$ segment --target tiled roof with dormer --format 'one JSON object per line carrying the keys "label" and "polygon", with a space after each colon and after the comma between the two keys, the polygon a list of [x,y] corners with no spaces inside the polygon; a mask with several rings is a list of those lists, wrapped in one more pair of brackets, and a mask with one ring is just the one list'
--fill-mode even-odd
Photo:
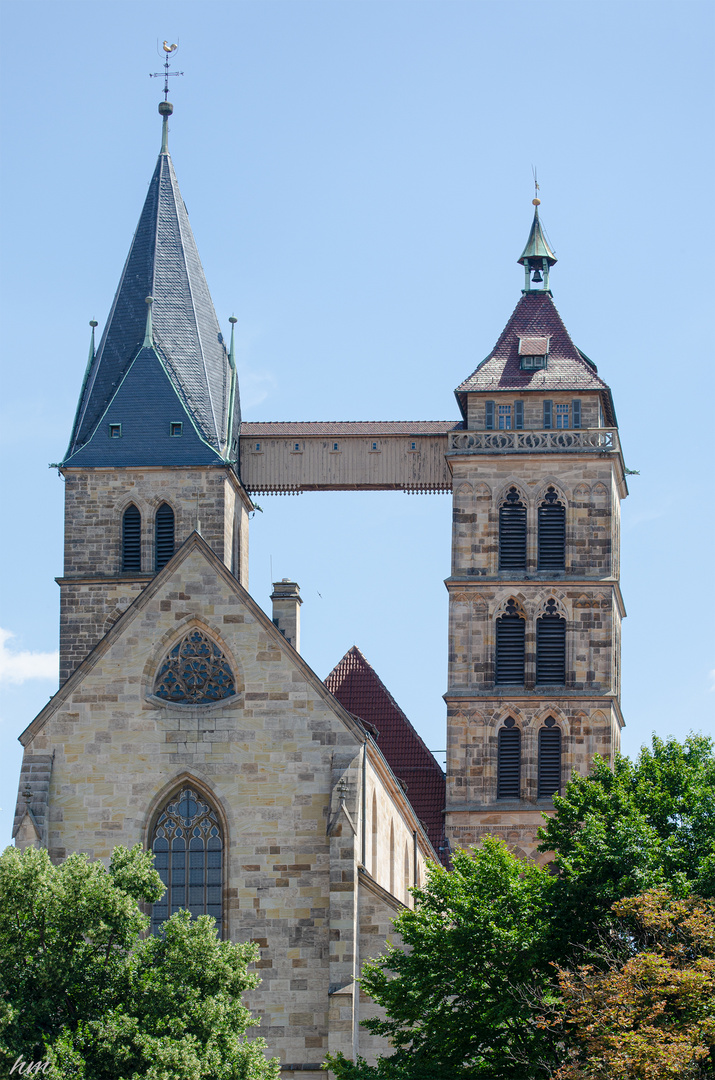
{"label": "tiled roof with dormer", "polygon": [[404,784],[408,799],[422,823],[436,852],[444,847],[444,811],[446,799],[445,775],[439,764],[360,650],[353,645],[325,680],[326,686],[345,708],[378,732],[375,741],[396,777]]}
{"label": "tiled roof with dormer", "polygon": [[[454,391],[463,408],[464,395],[470,392],[527,391],[577,391],[595,390],[610,393],[607,384],[598,376],[596,366],[574,345],[549,292],[534,289],[523,294],[492,351],[470,376]],[[519,350],[520,338],[549,338],[548,362],[545,369],[521,370]]]}

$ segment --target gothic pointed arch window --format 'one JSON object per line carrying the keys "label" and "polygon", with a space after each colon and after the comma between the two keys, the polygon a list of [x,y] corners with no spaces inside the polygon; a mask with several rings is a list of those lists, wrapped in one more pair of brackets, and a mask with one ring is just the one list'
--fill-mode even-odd
{"label": "gothic pointed arch window", "polygon": [[498,733],[497,762],[497,799],[518,799],[520,795],[521,765],[521,733],[513,717],[508,717]]}
{"label": "gothic pointed arch window", "polygon": [[141,572],[141,515],[139,510],[134,504],[130,504],[124,512],[122,519],[122,573]]}
{"label": "gothic pointed arch window", "polygon": [[525,657],[525,620],[514,599],[509,599],[504,612],[496,621],[495,685],[524,685]]}
{"label": "gothic pointed arch window", "polygon": [[162,503],[157,511],[155,521],[155,568],[157,572],[162,569],[174,554],[175,540],[175,523],[174,510],[166,503]]}
{"label": "gothic pointed arch window", "polygon": [[554,487],[550,485],[538,510],[538,570],[565,570],[565,507],[559,498],[558,493]]}
{"label": "gothic pointed arch window", "polygon": [[548,601],[545,611],[536,621],[536,684],[566,685],[566,620],[561,616],[554,599]]}
{"label": "gothic pointed arch window", "polygon": [[561,732],[553,717],[548,717],[538,735],[538,774],[537,791],[538,797],[549,797],[559,793],[561,782],[562,739]]}
{"label": "gothic pointed arch window", "polygon": [[166,887],[166,892],[152,908],[152,931],[156,932],[171,915],[180,910],[188,910],[192,916],[209,915],[214,918],[220,933],[223,913],[223,889],[224,837],[216,809],[192,785],[186,784],[165,803],[158,816],[151,835],[151,848],[154,855],[155,867]]}
{"label": "gothic pointed arch window", "polygon": [[154,695],[172,703],[194,705],[216,703],[236,694],[236,681],[229,661],[217,643],[199,628],[194,627],[173,646],[158,670],[154,685]]}
{"label": "gothic pointed arch window", "polygon": [[526,570],[527,535],[527,527],[526,508],[516,487],[511,486],[499,510],[499,570]]}

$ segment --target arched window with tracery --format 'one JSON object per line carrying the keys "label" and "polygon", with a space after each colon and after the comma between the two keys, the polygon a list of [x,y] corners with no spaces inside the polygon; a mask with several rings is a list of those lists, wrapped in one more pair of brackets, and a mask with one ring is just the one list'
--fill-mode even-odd
{"label": "arched window with tracery", "polygon": [[514,599],[509,599],[505,611],[496,621],[495,685],[524,685],[525,657],[525,620]]}
{"label": "arched window with tracery", "polygon": [[565,507],[558,497],[558,493],[554,487],[550,485],[538,510],[538,570],[565,570]]}
{"label": "arched window with tracery", "polygon": [[545,611],[536,621],[536,684],[566,685],[566,620],[561,616],[554,599],[548,601]]}
{"label": "arched window with tracery", "polygon": [[562,739],[560,730],[553,717],[548,717],[538,734],[538,778],[537,791],[538,797],[549,797],[559,793],[561,782]]}
{"label": "arched window with tracery", "polygon": [[122,573],[141,572],[141,513],[135,505],[131,504],[124,512],[122,520]]}
{"label": "arched window with tracery", "polygon": [[154,854],[155,866],[167,890],[152,909],[152,931],[156,932],[163,922],[178,910],[187,909],[193,917],[206,914],[214,918],[220,933],[223,912],[222,901],[222,886],[224,839],[218,815],[210,803],[191,786],[187,785],[169,799],[159,814],[151,835],[151,848]]}
{"label": "arched window with tracery", "polygon": [[520,799],[521,759],[521,733],[513,717],[508,717],[498,733],[497,768],[497,799]]}
{"label": "arched window with tracery", "polygon": [[173,509],[167,504],[163,502],[157,511],[155,521],[155,571],[161,570],[174,554],[175,540],[175,519]]}
{"label": "arched window with tracery", "polygon": [[518,489],[513,485],[509,490],[499,510],[499,570],[526,570],[527,534],[527,526],[526,507],[522,501]]}
{"label": "arched window with tracery", "polygon": [[216,643],[200,629],[194,628],[187,633],[171,650],[159,669],[155,680],[154,693],[157,697],[179,704],[207,704],[225,699],[236,694],[235,680],[229,661]]}

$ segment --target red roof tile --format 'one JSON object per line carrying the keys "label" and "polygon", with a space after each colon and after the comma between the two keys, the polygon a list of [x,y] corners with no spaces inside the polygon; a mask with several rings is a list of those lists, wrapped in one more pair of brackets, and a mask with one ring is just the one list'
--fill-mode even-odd
{"label": "red roof tile", "polygon": [[441,767],[371,666],[357,647],[352,647],[325,680],[326,687],[348,711],[375,727],[379,733],[376,742],[397,778],[403,781],[407,789],[407,796],[437,852],[444,843],[444,810],[446,799],[445,777]]}
{"label": "red roof tile", "polygon": [[259,436],[267,437],[296,436],[327,436],[426,435],[443,435],[453,430],[462,428],[463,424],[458,421],[366,421],[352,422],[348,421],[284,422],[242,422],[240,435],[252,438]]}
{"label": "red roof tile", "polygon": [[[608,391],[608,385],[598,377],[596,368],[573,343],[549,293],[542,291],[532,291],[523,294],[492,352],[455,391],[458,397],[471,391],[590,390]],[[519,339],[530,338],[550,338],[547,368],[542,370],[520,371]]]}

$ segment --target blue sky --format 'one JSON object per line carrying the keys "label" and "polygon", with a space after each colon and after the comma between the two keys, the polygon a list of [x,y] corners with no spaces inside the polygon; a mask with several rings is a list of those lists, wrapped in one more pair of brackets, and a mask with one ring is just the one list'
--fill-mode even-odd
{"label": "blue sky", "polygon": [[[559,259],[550,283],[567,328],[613,389],[627,465],[638,470],[623,508],[622,584],[628,612],[623,639],[624,750],[633,754],[652,734],[684,736],[691,729],[714,733],[712,409],[713,93],[710,71],[713,7],[701,2],[497,2],[360,0],[49,3],[5,0],[0,10],[3,254],[0,302],[4,339],[2,420],[4,528],[0,654],[0,845],[9,839],[20,758],[17,736],[56,689],[58,586],[62,565],[62,482],[48,466],[65,452],[87,354],[90,317],[104,325],[160,145],[157,40],[179,41],[170,148],[222,328],[236,313],[244,419],[457,419],[453,391],[492,347],[520,294],[523,274],[516,262],[531,224],[532,164],[538,168],[543,219]],[[444,748],[449,497],[377,493],[261,497],[251,536],[251,592],[267,610],[271,577],[292,576],[302,585],[303,654],[321,677],[357,643],[433,749]]]}

